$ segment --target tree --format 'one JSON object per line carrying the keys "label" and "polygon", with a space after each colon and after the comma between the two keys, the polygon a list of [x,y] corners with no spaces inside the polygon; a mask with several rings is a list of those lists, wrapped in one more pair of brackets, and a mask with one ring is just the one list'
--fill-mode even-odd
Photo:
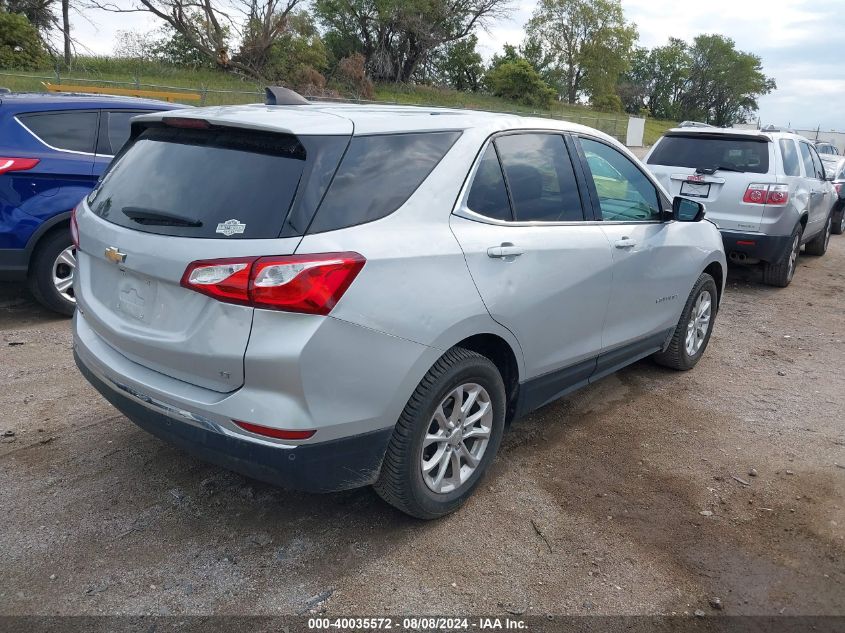
{"label": "tree", "polygon": [[493,18],[501,16],[507,0],[315,0],[315,12],[326,31],[326,39],[336,60],[359,51],[364,56],[368,70],[375,80],[405,82],[411,79],[418,68],[440,47],[462,39]]}
{"label": "tree", "polygon": [[625,21],[620,0],[540,0],[526,28],[527,37],[524,48],[530,50],[541,67],[541,72],[548,78],[555,77],[555,85],[570,103],[575,103],[583,93],[595,101],[605,101],[609,95],[614,94],[619,74],[627,69],[630,50],[637,35],[635,27]]}
{"label": "tree", "polygon": [[757,97],[767,94],[776,88],[775,80],[764,75],[761,60],[757,55],[736,50],[733,39],[717,34],[697,36],[690,50],[690,70],[688,83],[680,100],[685,117],[703,120],[718,126],[725,126],[744,121],[758,109]]}
{"label": "tree", "polygon": [[[134,0],[135,4],[132,8],[121,7],[110,0],[87,0],[95,8],[117,13],[140,12],[149,13],[161,20],[179,34],[195,49],[222,68],[235,69],[259,79],[263,78],[264,65],[267,61],[274,43],[285,35],[288,16],[302,0]],[[250,52],[237,60],[229,57],[229,38],[242,42]]]}
{"label": "tree", "polygon": [[[263,73],[266,78],[299,88],[312,86],[321,87],[326,84],[321,72],[327,67],[327,56],[325,47],[309,14],[303,11],[289,14],[284,27],[284,32],[273,44],[263,65]],[[246,48],[246,43],[241,50],[241,55]]]}
{"label": "tree", "polygon": [[503,62],[488,72],[485,77],[485,83],[494,95],[520,102],[526,105],[536,107],[548,107],[555,97],[555,91],[542,81],[540,76],[527,60],[520,58],[515,60]]}
{"label": "tree", "polygon": [[438,64],[439,73],[452,88],[461,91],[470,91],[474,92],[479,90],[484,72],[483,59],[476,49],[478,40],[476,34],[471,34],[463,39],[447,44]]}
{"label": "tree", "polygon": [[691,70],[691,59],[688,45],[682,39],[670,38],[667,45],[650,50],[643,48],[638,48],[632,53],[630,69],[622,75],[617,88],[626,110],[632,113],[638,113],[646,107],[653,117],[665,119],[678,119],[683,118],[680,100],[687,87]]}
{"label": "tree", "polygon": [[10,68],[28,70],[36,69],[42,67],[48,63],[48,58],[37,30],[27,19],[24,15],[11,13],[0,13],[0,68]]}

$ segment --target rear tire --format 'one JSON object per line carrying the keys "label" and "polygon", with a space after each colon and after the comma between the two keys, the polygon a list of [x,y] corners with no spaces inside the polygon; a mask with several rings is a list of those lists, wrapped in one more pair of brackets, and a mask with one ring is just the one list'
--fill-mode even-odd
{"label": "rear tire", "polygon": [[826,253],[832,230],[832,226],[833,220],[832,215],[829,215],[826,222],[823,230],[814,238],[805,245],[805,254],[816,256],[821,256]]}
{"label": "rear tire", "polygon": [[800,251],[801,243],[801,237],[803,230],[801,224],[797,224],[793,232],[791,238],[792,240],[790,249],[784,254],[778,262],[768,262],[763,265],[763,282],[768,285],[779,287],[787,287],[793,279]]}
{"label": "rear tire", "polygon": [[76,268],[75,254],[70,231],[66,229],[52,231],[38,243],[30,262],[28,277],[28,283],[30,291],[36,300],[45,307],[62,315],[71,316],[76,306],[73,296],[72,283]]}
{"label": "rear tire", "polygon": [[[409,515],[422,519],[439,518],[459,508],[472,493],[496,455],[504,429],[506,399],[504,383],[496,366],[486,357],[459,347],[454,347],[445,353],[425,375],[408,402],[398,421],[387,449],[379,478],[374,485],[375,492],[387,502]],[[466,410],[462,413],[454,406],[459,398]]]}
{"label": "rear tire", "polygon": [[687,300],[669,345],[665,351],[655,354],[653,358],[658,364],[682,371],[692,369],[700,359],[706,349],[712,332],[718,306],[718,293],[716,284],[712,276],[703,272],[696,282]]}

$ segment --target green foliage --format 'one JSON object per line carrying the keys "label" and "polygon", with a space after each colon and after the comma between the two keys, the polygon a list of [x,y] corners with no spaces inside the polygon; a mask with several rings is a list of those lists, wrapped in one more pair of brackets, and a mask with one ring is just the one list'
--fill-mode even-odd
{"label": "green foliage", "polygon": [[182,34],[165,25],[160,31],[160,37],[152,43],[149,52],[154,59],[162,63],[194,69],[215,67],[215,62],[199,50]]}
{"label": "green foliage", "polygon": [[482,57],[477,51],[478,38],[473,34],[447,45],[438,64],[438,70],[449,86],[457,90],[474,92],[479,90],[484,72],[484,67]]}
{"label": "green foliage", "polygon": [[760,57],[736,49],[733,41],[720,35],[702,35],[695,38],[691,46],[682,40],[671,38],[668,44],[651,50],[638,49],[633,53],[631,68],[621,79],[617,88],[627,112],[636,113],[647,107],[654,117],[670,119],[688,119],[699,120],[722,126],[744,121],[757,107],[757,98],[775,89],[775,81],[763,75]]}
{"label": "green foliage", "polygon": [[267,79],[300,88],[312,86],[322,88],[326,83],[320,72],[325,70],[328,64],[327,51],[310,15],[305,12],[299,12],[288,16],[283,34],[273,42],[266,63],[261,72]]}
{"label": "green foliage", "polygon": [[54,12],[55,5],[54,0],[0,0],[0,13],[5,12],[24,15],[31,25],[41,34],[45,35],[52,29],[58,25],[58,20]]}
{"label": "green foliage", "polygon": [[529,106],[548,107],[556,96],[555,91],[548,86],[527,60],[521,59],[503,62],[488,72],[485,77],[485,83],[494,95],[519,102]]}
{"label": "green foliage", "polygon": [[450,0],[315,0],[314,11],[323,27],[332,57],[337,60],[359,52],[364,55],[368,72],[375,80],[407,82],[416,76],[420,67],[426,66],[444,45],[461,40],[488,19],[499,14],[508,0],[464,0],[457,2]]}
{"label": "green foliage", "polygon": [[30,70],[45,66],[49,61],[38,32],[30,23],[24,15],[11,13],[0,13],[0,68]]}
{"label": "green foliage", "polygon": [[723,126],[746,121],[750,114],[758,109],[757,98],[772,91],[776,86],[775,80],[764,75],[761,60],[757,55],[736,50],[734,40],[721,35],[713,34],[697,36],[690,50],[690,77],[685,93],[681,99],[683,112],[691,118],[703,119],[715,125]]}
{"label": "green foliage", "polygon": [[620,0],[540,0],[526,27],[527,39],[523,48],[543,77],[553,85],[570,103],[574,103],[582,96],[588,96],[593,102],[612,103],[619,75],[627,70],[632,46],[637,36],[636,28],[625,21]]}

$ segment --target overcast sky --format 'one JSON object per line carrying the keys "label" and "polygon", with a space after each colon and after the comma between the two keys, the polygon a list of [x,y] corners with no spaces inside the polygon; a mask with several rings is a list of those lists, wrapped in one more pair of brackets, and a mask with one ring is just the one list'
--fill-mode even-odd
{"label": "overcast sky", "polygon": [[[670,35],[688,40],[701,33],[720,33],[735,39],[738,49],[755,53],[762,58],[765,73],[777,80],[778,89],[760,100],[760,115],[763,122],[796,127],[845,130],[845,64],[842,53],[845,42],[845,0],[622,0],[626,18],[637,25],[640,37],[639,44],[648,47],[665,44]],[[143,14],[116,14],[94,13],[89,15],[96,25],[88,24],[77,15],[75,22],[75,37],[92,52],[106,55],[113,50],[119,30],[146,31],[156,27],[157,23]],[[478,34],[483,55],[488,58],[506,43],[519,44],[524,37],[523,26],[533,12],[535,1],[513,0],[511,18],[491,25],[489,32]]]}

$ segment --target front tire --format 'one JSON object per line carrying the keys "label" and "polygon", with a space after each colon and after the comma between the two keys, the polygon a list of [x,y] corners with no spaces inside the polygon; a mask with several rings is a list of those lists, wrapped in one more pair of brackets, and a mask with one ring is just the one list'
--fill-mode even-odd
{"label": "front tire", "polygon": [[828,246],[832,230],[833,219],[832,215],[829,215],[825,224],[823,231],[805,245],[805,254],[816,256],[821,256],[825,254]]}
{"label": "front tire", "polygon": [[845,207],[840,206],[840,207],[833,215],[832,233],[838,235],[845,233]]}
{"label": "front tire", "polygon": [[655,354],[654,358],[657,363],[677,370],[686,371],[695,366],[705,351],[711,335],[718,305],[718,294],[716,284],[711,274],[703,273],[696,282],[688,298],[670,343],[665,351]]}
{"label": "front tire", "polygon": [[39,303],[51,310],[63,315],[72,316],[76,304],[73,292],[73,279],[76,269],[75,251],[69,230],[62,229],[50,233],[39,242],[30,263],[28,278],[30,292]]}
{"label": "front tire", "polygon": [[407,514],[422,519],[438,518],[454,511],[466,501],[494,459],[500,444],[504,428],[506,401],[504,382],[496,366],[487,358],[469,350],[455,347],[445,353],[426,374],[411,397],[398,421],[387,449],[379,478],[373,488],[384,500]]}

